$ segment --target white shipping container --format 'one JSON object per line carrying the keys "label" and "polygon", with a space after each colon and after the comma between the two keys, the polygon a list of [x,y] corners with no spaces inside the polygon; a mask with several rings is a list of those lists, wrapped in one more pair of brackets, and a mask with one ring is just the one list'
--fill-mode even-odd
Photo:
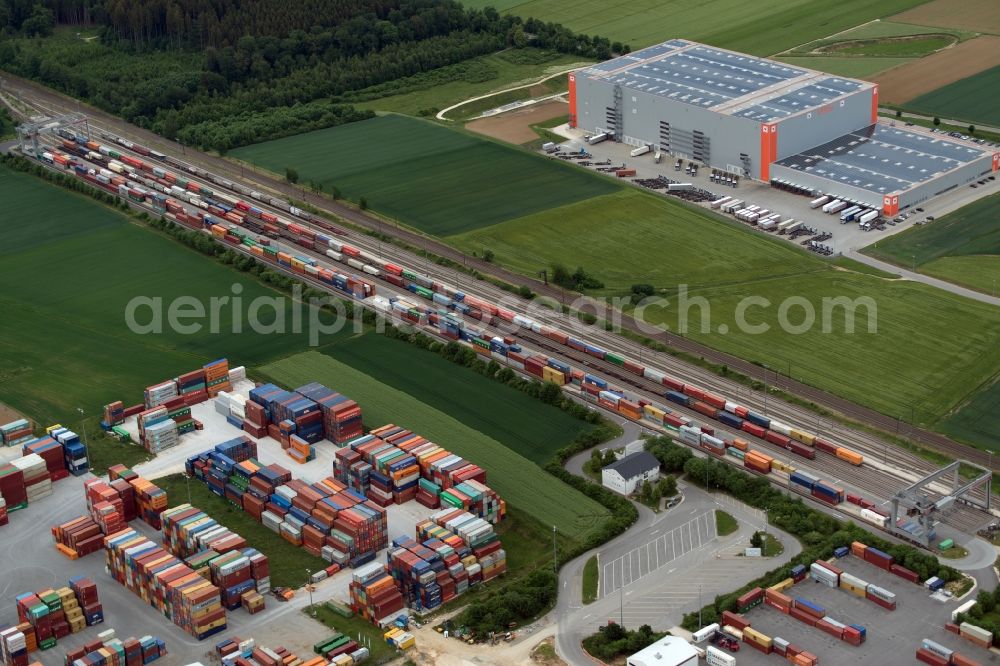
{"label": "white shipping container", "polygon": [[706,661],[709,666],[735,666],[736,662],[736,658],[733,656],[724,652],[713,646],[708,646],[706,649]]}
{"label": "white shipping container", "polygon": [[776,421],[772,420],[770,423],[770,430],[781,434],[787,436],[791,436],[791,427]]}
{"label": "white shipping container", "polygon": [[810,202],[810,208],[814,209],[819,207],[829,202],[830,198],[829,196],[824,195]]}
{"label": "white shipping container", "polygon": [[952,623],[956,621],[959,614],[967,613],[976,602],[975,599],[970,599],[952,611],[951,616]]}
{"label": "white shipping container", "polygon": [[699,643],[709,639],[720,629],[719,623],[713,623],[693,633],[693,638],[694,642]]}
{"label": "white shipping container", "polygon": [[860,224],[863,224],[871,222],[878,219],[880,215],[879,211],[875,210],[872,210],[862,215],[858,220]]}
{"label": "white shipping container", "polygon": [[964,621],[960,626],[960,631],[964,634],[968,634],[985,641],[992,641],[992,633],[984,629]]}
{"label": "white shipping container", "polygon": [[894,594],[877,586],[870,584],[867,588],[867,592],[874,596],[889,602],[893,602],[897,599]]}
{"label": "white shipping container", "polygon": [[701,432],[700,428],[692,426],[681,426],[679,429],[682,441],[689,444],[696,445],[700,443]]}
{"label": "white shipping container", "polygon": [[839,200],[840,199],[836,199],[828,202],[822,206],[822,212],[829,214],[835,212],[833,208],[844,203]]}
{"label": "white shipping container", "polygon": [[740,406],[735,403],[729,401],[725,401],[724,410],[730,413],[735,414],[737,409]]}
{"label": "white shipping container", "polygon": [[643,371],[643,376],[646,378],[658,383],[662,383],[665,378],[665,374],[656,370],[646,367]]}
{"label": "white shipping container", "polygon": [[866,520],[883,528],[887,525],[887,518],[867,508],[861,510],[861,517]]}
{"label": "white shipping container", "polygon": [[630,151],[630,157],[637,157],[645,154],[650,152],[651,148],[649,145],[645,145]]}
{"label": "white shipping container", "polygon": [[923,648],[940,656],[950,660],[954,651],[949,649],[930,639],[924,638],[921,643]]}
{"label": "white shipping container", "polygon": [[714,201],[709,204],[712,209],[717,209],[727,202],[731,200],[731,197],[723,197]]}
{"label": "white shipping container", "polygon": [[867,589],[868,583],[853,575],[848,573],[843,573],[840,577],[841,581],[863,589]]}

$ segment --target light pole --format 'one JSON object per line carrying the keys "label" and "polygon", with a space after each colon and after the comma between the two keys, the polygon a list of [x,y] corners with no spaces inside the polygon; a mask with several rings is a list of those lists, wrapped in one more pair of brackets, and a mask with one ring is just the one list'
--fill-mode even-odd
{"label": "light pole", "polygon": [[764,390],[764,416],[767,416],[767,400],[768,396],[767,381],[767,372],[769,368],[766,364],[762,364],[764,372],[763,374]]}
{"label": "light pole", "polygon": [[624,627],[623,613],[623,599],[624,577],[624,566],[622,561],[621,570],[621,581],[619,590],[620,594],[620,621],[619,623],[621,627]]}
{"label": "light pole", "polygon": [[87,443],[86,431],[85,412],[81,407],[77,407],[77,411],[81,414],[81,427],[82,435],[81,440],[84,446],[85,450],[85,454],[87,458],[88,464],[88,468],[91,464],[89,453],[89,447]]}
{"label": "light pole", "polygon": [[309,600],[310,614],[313,618],[316,616],[315,609],[313,603],[313,599],[311,579],[312,570],[307,568],[306,571],[308,578],[306,585],[306,587],[309,593]]}
{"label": "light pole", "polygon": [[553,573],[557,574],[558,570],[556,538],[557,528],[553,524],[552,531],[552,536],[553,558]]}

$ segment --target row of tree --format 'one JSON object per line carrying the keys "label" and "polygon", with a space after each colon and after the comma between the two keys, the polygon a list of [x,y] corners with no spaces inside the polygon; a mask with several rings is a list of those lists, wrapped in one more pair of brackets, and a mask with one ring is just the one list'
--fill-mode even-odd
{"label": "row of tree", "polygon": [[600,627],[598,631],[583,640],[583,646],[591,656],[609,662],[619,657],[630,655],[642,650],[668,634],[654,632],[650,626],[645,624],[640,626],[637,630],[629,630],[614,622],[610,622]]}
{"label": "row of tree", "polygon": [[985,630],[992,632],[994,645],[1000,644],[1000,603],[1000,587],[992,591],[980,590],[976,597],[976,602],[967,613],[960,613],[956,618],[956,623],[968,622]]}

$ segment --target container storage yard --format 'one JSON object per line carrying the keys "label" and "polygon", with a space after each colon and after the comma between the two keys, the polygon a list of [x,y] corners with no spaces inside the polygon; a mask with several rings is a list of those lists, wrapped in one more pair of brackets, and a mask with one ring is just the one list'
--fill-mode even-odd
{"label": "container storage yard", "polygon": [[[972,665],[990,663],[992,655],[985,649],[992,636],[971,624],[959,625],[953,622],[959,603],[949,598],[933,599],[940,587],[934,580],[920,581],[915,573],[896,563],[890,555],[859,542],[840,548],[828,559],[794,567],[789,578],[766,589],[756,588],[737,599],[737,612],[726,612],[716,630],[752,649],[738,653],[737,663],[766,664],[777,656],[796,664],[828,664],[836,666],[858,663],[915,663]],[[710,637],[716,633],[706,629],[704,633]]]}

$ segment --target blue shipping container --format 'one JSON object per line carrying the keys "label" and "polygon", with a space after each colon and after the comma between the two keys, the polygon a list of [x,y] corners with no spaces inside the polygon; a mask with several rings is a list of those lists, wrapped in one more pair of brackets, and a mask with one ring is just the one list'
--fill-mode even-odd
{"label": "blue shipping container", "polygon": [[727,425],[737,429],[741,428],[744,420],[728,412],[720,410],[717,415],[717,420]]}
{"label": "blue shipping container", "polygon": [[748,411],[746,419],[752,423],[765,428],[770,428],[770,419],[766,417],[756,413],[752,411]]}
{"label": "blue shipping container", "polygon": [[690,397],[682,393],[674,391],[668,391],[664,394],[666,398],[671,401],[684,406],[688,406],[690,402]]}
{"label": "blue shipping container", "polygon": [[589,383],[594,385],[602,389],[607,389],[608,383],[604,380],[593,376],[587,373],[584,377],[584,383]]}
{"label": "blue shipping container", "polygon": [[834,556],[838,558],[844,557],[848,555],[849,551],[847,547],[838,547],[834,552]]}
{"label": "blue shipping container", "polygon": [[826,612],[824,608],[814,603],[796,596],[794,600],[796,607],[804,607],[808,608],[821,615],[821,616],[825,616]]}
{"label": "blue shipping container", "polygon": [[793,472],[790,476],[790,482],[803,486],[811,490],[815,486],[815,481],[800,472]]}

